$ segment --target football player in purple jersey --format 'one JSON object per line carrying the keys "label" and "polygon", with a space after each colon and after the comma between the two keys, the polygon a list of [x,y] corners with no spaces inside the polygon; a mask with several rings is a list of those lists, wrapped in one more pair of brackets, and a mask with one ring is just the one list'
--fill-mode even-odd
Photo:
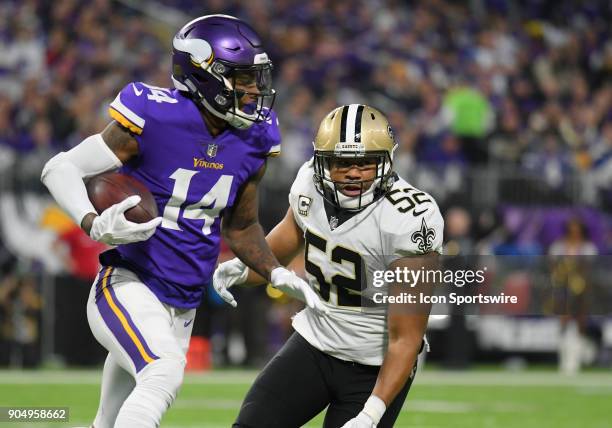
{"label": "football player in purple jersey", "polygon": [[[211,15],[198,18],[185,25],[173,39],[172,75],[173,89],[161,88],[138,82],[128,83],[110,104],[109,113],[113,120],[101,133],[89,137],[71,150],[56,155],[45,166],[41,178],[56,200],[93,239],[116,247],[100,255],[102,269],[92,288],[87,306],[89,324],[95,337],[109,352],[104,366],[100,402],[93,426],[97,428],[131,428],[158,427],[164,413],[172,403],[182,382],[185,360],[194,317],[206,284],[210,282],[217,261],[221,232],[237,256],[276,287],[305,301],[309,307],[326,311],[316,293],[301,279],[281,266],[268,247],[258,220],[257,185],[264,173],[267,158],[280,152],[280,136],[277,117],[271,108],[275,95],[271,80],[272,65],[255,30],[241,20],[225,15]],[[87,196],[84,179],[117,168],[145,184],[154,196],[161,216],[141,225],[128,221],[123,213],[140,202],[138,196],[129,197],[98,215]]]}

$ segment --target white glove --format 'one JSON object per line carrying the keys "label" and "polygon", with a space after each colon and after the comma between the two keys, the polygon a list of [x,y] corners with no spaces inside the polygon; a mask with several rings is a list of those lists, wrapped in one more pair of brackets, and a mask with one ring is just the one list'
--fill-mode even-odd
{"label": "white glove", "polygon": [[326,314],[329,312],[327,308],[320,299],[316,292],[303,280],[294,273],[283,267],[276,267],[271,273],[271,283],[273,287],[278,289],[287,294],[304,302],[310,308]]}
{"label": "white glove", "polygon": [[386,410],[386,406],[383,400],[374,395],[371,395],[366,402],[362,411],[354,418],[345,423],[341,428],[376,428],[376,427]]}
{"label": "white glove", "polygon": [[162,222],[162,218],[158,217],[142,224],[131,222],[126,219],[124,213],[131,208],[137,205],[141,200],[140,196],[134,195],[108,208],[93,220],[90,232],[90,237],[95,240],[110,245],[116,245],[144,241],[148,239],[155,233],[156,229]]}
{"label": "white glove", "polygon": [[[271,285],[287,294],[304,302],[310,307],[319,311],[327,313],[328,309],[323,305],[318,296],[307,283],[292,272],[283,267],[278,267],[271,272]],[[213,287],[222,299],[235,308],[237,304],[234,296],[227,290],[233,286],[243,284],[248,277],[249,269],[240,259],[234,258],[219,265],[215,271],[213,277]]]}
{"label": "white glove", "polygon": [[341,428],[376,428],[376,425],[369,416],[362,411],[354,418],[346,422]]}
{"label": "white glove", "polygon": [[240,259],[235,258],[220,264],[215,271],[213,277],[213,287],[222,299],[235,308],[237,303],[232,294],[227,290],[233,286],[244,283],[248,277],[249,269]]}

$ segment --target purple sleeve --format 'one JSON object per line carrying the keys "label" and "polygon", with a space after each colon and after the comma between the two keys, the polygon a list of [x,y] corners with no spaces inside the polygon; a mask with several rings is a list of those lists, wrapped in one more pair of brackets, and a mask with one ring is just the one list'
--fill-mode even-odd
{"label": "purple sleeve", "polygon": [[281,149],[281,137],[278,118],[275,112],[272,109],[270,112],[270,117],[266,120],[265,125],[264,132],[262,136],[262,142],[266,157],[267,156],[279,156]]}
{"label": "purple sleeve", "polygon": [[109,113],[112,118],[139,137],[144,131],[146,123],[145,104],[145,97],[143,94],[146,89],[142,83],[138,82],[133,82],[126,85],[109,105]]}

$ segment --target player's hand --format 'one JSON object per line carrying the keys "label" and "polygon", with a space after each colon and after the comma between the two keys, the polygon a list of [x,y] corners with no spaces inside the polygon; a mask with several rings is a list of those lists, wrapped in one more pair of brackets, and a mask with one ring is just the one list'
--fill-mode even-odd
{"label": "player's hand", "polygon": [[362,411],[354,418],[345,423],[341,428],[376,428],[376,425],[368,415]]}
{"label": "player's hand", "polygon": [[239,258],[234,258],[230,260],[219,264],[213,275],[213,287],[222,299],[235,308],[237,303],[232,294],[227,290],[233,286],[244,283],[248,277],[249,269]]}
{"label": "player's hand", "polygon": [[328,313],[328,310],[317,294],[305,281],[298,277],[295,273],[290,271],[283,267],[276,267],[271,273],[271,282],[273,287],[278,289],[291,296],[305,302],[308,307],[323,313]]}
{"label": "player's hand", "polygon": [[362,411],[354,418],[345,423],[341,428],[376,428],[386,410],[386,405],[384,401],[372,393],[365,403]]}
{"label": "player's hand", "polygon": [[142,224],[132,222],[127,220],[124,214],[126,211],[135,206],[140,202],[140,196],[134,195],[108,208],[93,220],[90,232],[90,237],[95,240],[110,245],[116,245],[144,241],[148,239],[155,233],[156,229],[162,222],[162,218],[158,217]]}

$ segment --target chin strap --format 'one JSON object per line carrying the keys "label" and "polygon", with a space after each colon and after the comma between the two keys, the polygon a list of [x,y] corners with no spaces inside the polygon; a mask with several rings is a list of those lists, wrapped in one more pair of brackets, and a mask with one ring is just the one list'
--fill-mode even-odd
{"label": "chin strap", "polygon": [[231,126],[241,130],[245,130],[250,128],[255,122],[251,120],[241,117],[241,116],[229,111],[224,114],[220,112],[210,105],[204,97],[201,97],[200,101],[205,108],[212,114],[217,117],[226,121]]}

